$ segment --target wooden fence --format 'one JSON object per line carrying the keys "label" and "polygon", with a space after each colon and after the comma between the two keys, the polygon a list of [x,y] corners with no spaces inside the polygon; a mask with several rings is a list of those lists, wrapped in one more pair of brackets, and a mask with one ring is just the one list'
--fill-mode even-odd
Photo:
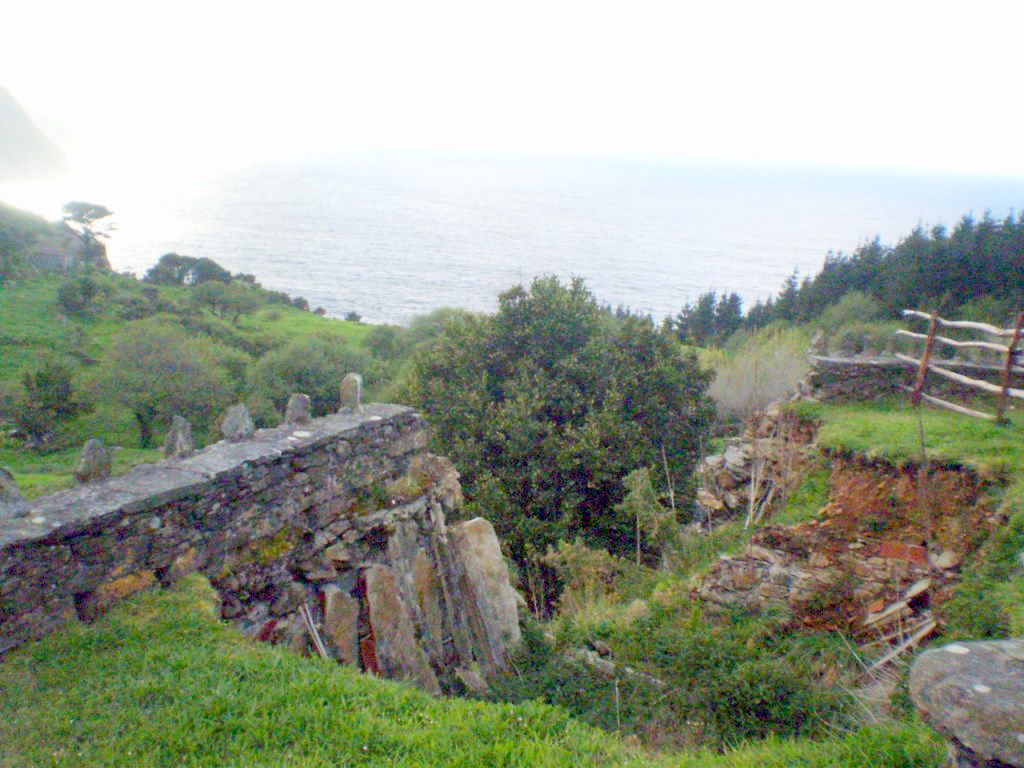
{"label": "wooden fence", "polygon": [[[909,393],[913,404],[917,405],[922,401],[962,414],[999,423],[1004,422],[1009,397],[1024,400],[1024,389],[1010,387],[1012,373],[1024,373],[1024,368],[1017,365],[1021,352],[1020,344],[1024,319],[1024,312],[1018,313],[1013,328],[999,328],[988,324],[970,321],[953,321],[939,317],[937,313],[930,314],[915,310],[903,310],[903,316],[921,318],[929,321],[927,334],[916,333],[901,329],[897,331],[898,335],[925,342],[920,359],[897,353],[896,358],[918,369],[914,387],[900,386]],[[1001,361],[997,364],[981,364],[981,367],[1000,373],[1000,385],[966,376],[934,363],[933,359],[936,343],[956,349],[975,349],[998,355]],[[949,402],[923,392],[929,371],[968,388],[997,396],[996,414],[983,412]],[[990,338],[982,340],[956,340],[938,334],[940,328],[958,329],[979,333]],[[1009,340],[1001,343],[991,339]]]}

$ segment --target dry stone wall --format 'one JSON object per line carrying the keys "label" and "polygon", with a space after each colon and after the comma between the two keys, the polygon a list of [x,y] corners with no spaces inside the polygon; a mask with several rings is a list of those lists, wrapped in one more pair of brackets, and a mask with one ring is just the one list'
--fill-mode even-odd
{"label": "dry stone wall", "polygon": [[262,430],[239,442],[222,441],[188,457],[171,459],[21,505],[0,520],[0,654],[76,620],[92,620],[120,599],[141,589],[172,582],[196,570],[206,575],[222,596],[222,614],[255,638],[310,653],[317,635],[329,656],[375,673],[412,682],[433,693],[459,689],[460,681],[502,667],[519,640],[518,603],[492,526],[480,518],[448,527],[446,517],[460,508],[462,495],[456,472],[447,460],[426,453],[426,424],[411,409],[393,405],[370,405],[329,417]]}
{"label": "dry stone wall", "polygon": [[[891,357],[864,357],[844,358],[812,356],[812,370],[803,387],[803,393],[825,402],[845,402],[872,401],[901,394],[900,385],[913,387],[916,377],[916,368]],[[926,392],[941,398],[969,402],[978,395],[975,390],[930,373],[927,380]],[[936,359],[936,364],[966,376],[1001,384],[1001,372],[990,367],[968,363],[954,363]],[[1011,375],[1011,387],[1024,388],[1024,374],[1016,372]]]}

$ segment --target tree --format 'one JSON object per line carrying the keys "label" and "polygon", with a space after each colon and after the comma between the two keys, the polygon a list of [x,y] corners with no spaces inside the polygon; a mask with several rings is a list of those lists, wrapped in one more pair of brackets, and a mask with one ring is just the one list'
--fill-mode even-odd
{"label": "tree", "polygon": [[[669,470],[679,484],[691,475],[698,456],[698,442],[707,429],[713,409],[704,394],[710,380],[693,355],[682,353],[673,335],[660,331],[648,317],[629,315],[619,318],[600,306],[580,279],[564,285],[555,277],[535,279],[528,290],[518,286],[501,294],[496,315],[454,315],[435,339],[416,351],[402,396],[421,410],[434,427],[434,449],[453,458],[462,476],[471,509],[487,514],[519,562],[534,561],[560,540],[576,537],[619,554],[633,551],[635,530],[614,509],[623,497],[622,479],[636,467],[661,466],[663,448]],[[678,505],[689,509],[685,488]]]}
{"label": "tree", "polygon": [[97,222],[113,215],[112,211],[102,205],[79,201],[74,201],[63,205],[64,221],[76,224],[79,228],[85,240],[90,240],[102,237],[108,237],[109,225],[102,228],[97,228]]}
{"label": "tree", "polygon": [[144,282],[160,285],[185,286],[196,286],[213,281],[225,284],[231,283],[232,278],[229,272],[211,259],[204,257],[199,258],[186,256],[174,253],[170,253],[162,255],[157,264],[148,270],[143,278]]}
{"label": "tree", "polygon": [[643,467],[632,472],[625,477],[623,482],[626,492],[623,502],[616,507],[628,520],[635,521],[635,556],[637,565],[641,565],[642,549],[645,539],[648,546],[656,548],[660,553],[676,531],[675,511],[664,507],[659,501],[652,482],[649,468]]}
{"label": "tree", "polygon": [[207,307],[216,315],[235,323],[242,314],[249,314],[256,311],[261,305],[255,289],[247,284],[236,281],[226,284],[214,280],[210,280],[195,286],[189,296],[190,302],[196,307]]}
{"label": "tree", "polygon": [[217,415],[233,398],[228,376],[218,362],[216,347],[198,338],[189,336],[180,328],[160,319],[151,318],[128,324],[115,338],[102,359],[94,378],[94,387],[101,398],[121,404],[133,414],[139,429],[141,448],[151,447],[157,423],[169,423],[173,415],[180,415],[189,420],[197,431],[202,432],[210,426]]}
{"label": "tree", "polygon": [[252,370],[249,383],[250,392],[255,396],[269,399],[278,411],[282,413],[292,392],[310,395],[312,415],[319,416],[336,411],[340,405],[339,387],[344,376],[351,371],[360,373],[368,385],[372,385],[376,377],[373,362],[367,354],[348,345],[343,339],[328,335],[315,335],[295,339],[284,347],[267,353]]}

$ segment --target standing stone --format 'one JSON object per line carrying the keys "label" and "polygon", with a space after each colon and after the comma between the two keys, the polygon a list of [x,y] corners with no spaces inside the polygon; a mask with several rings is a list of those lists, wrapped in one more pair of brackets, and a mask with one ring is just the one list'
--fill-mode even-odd
{"label": "standing stone", "polygon": [[26,514],[28,506],[22,495],[13,476],[6,468],[0,467],[0,518],[9,517],[20,517]]}
{"label": "standing stone", "polygon": [[340,412],[362,412],[362,407],[361,402],[362,378],[358,373],[349,373],[343,379],[340,388]]}
{"label": "standing stone", "polygon": [[412,682],[422,689],[434,695],[441,695],[440,686],[423,650],[416,641],[413,622],[408,609],[401,597],[395,573],[390,567],[374,564],[366,568],[363,574],[366,598],[376,657],[381,673],[386,677]]}
{"label": "standing stone", "polygon": [[1000,766],[1024,767],[1024,638],[1005,641],[955,643],[922,653],[911,668],[909,683],[911,697],[927,722],[952,741],[956,768]]}
{"label": "standing stone", "polygon": [[97,439],[89,439],[85,444],[73,472],[75,479],[80,483],[86,483],[104,479],[111,475],[111,456],[109,450]]}
{"label": "standing stone", "polygon": [[337,651],[339,661],[349,665],[358,666],[359,660],[358,633],[358,622],[360,607],[357,600],[334,585],[330,584],[323,588],[324,602],[324,630]]}
{"label": "standing stone", "polygon": [[311,420],[310,411],[311,398],[305,394],[295,393],[290,396],[286,409],[285,421],[287,424],[302,425],[308,424]]}
{"label": "standing stone", "polygon": [[471,601],[476,610],[468,610],[473,632],[485,671],[505,669],[510,653],[519,645],[521,638],[518,616],[517,594],[511,584],[507,565],[502,555],[499,542],[492,526],[487,520],[478,517],[450,528],[456,555],[461,565],[464,578],[465,599]]}
{"label": "standing stone", "polygon": [[255,424],[245,404],[239,403],[228,409],[221,423],[221,428],[225,438],[232,442],[237,442],[251,438],[255,432]]}
{"label": "standing stone", "polygon": [[165,458],[185,458],[193,454],[195,450],[195,445],[192,435],[191,423],[176,414],[172,419],[172,425],[164,441],[163,452]]}

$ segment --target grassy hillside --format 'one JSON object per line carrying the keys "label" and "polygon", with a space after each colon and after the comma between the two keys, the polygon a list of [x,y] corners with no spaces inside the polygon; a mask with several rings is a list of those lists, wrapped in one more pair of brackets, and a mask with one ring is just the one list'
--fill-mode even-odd
{"label": "grassy hillside", "polygon": [[[234,381],[238,400],[247,397],[247,369],[269,352],[283,348],[292,340],[315,337],[336,340],[339,345],[361,350],[373,326],[328,318],[279,302],[259,301],[257,311],[228,319],[189,304],[191,289],[177,286],[153,286],[123,275],[94,273],[89,277],[97,286],[97,297],[87,312],[72,315],[62,311],[57,296],[62,285],[75,278],[50,273],[0,285],[0,394],[20,391],[22,376],[35,370],[47,359],[56,359],[73,367],[76,393],[88,394],[90,377],[119,335],[144,316],[169,326],[182,327],[190,337],[204,342],[239,371]],[[127,471],[131,466],[160,457],[158,449],[140,449],[138,428],[130,411],[103,398],[92,398],[91,409],[62,426],[54,450],[40,453],[25,450],[22,441],[0,433],[0,465],[11,469],[26,496],[32,497],[72,485],[71,471],[81,445],[90,437],[98,437],[108,445],[120,447],[115,454],[115,472]],[[199,433],[199,438],[216,439],[216,435]]]}
{"label": "grassy hillside", "polygon": [[513,706],[461,700],[438,700],[398,684],[370,678],[323,660],[299,657],[278,648],[252,643],[217,618],[217,598],[205,580],[192,576],[170,590],[147,593],[132,599],[92,626],[79,626],[11,653],[0,668],[0,765],[4,768],[54,768],[65,765],[154,767],[174,766],[328,768],[363,765],[426,766],[678,766],[682,768],[827,767],[888,768],[940,766],[943,748],[933,736],[918,730],[874,728],[815,743],[772,740],[724,754],[688,753],[653,755],[578,722],[557,709],[534,703]]}

